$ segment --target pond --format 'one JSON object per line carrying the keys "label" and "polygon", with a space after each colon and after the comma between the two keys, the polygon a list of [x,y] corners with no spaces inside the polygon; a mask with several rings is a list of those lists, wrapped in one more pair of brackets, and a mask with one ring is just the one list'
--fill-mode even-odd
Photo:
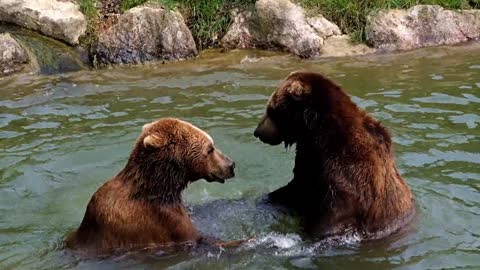
{"label": "pond", "polygon": [[[337,59],[305,60],[277,53],[256,51],[235,51],[226,54],[207,50],[198,58],[183,62],[83,71],[58,75],[24,75],[0,78],[0,269],[147,269],[151,268],[198,269],[480,269],[480,44],[473,43],[457,47],[440,47],[399,54]],[[292,177],[294,151],[262,144],[252,134],[269,96],[282,79],[291,72],[299,69],[321,72],[342,85],[358,104],[383,122],[393,133],[398,167],[416,196],[418,216],[407,233],[372,243],[360,243],[355,239],[345,239],[341,245],[310,243],[300,238],[296,220],[286,217],[279,218],[256,206],[261,196],[287,183]],[[237,162],[236,177],[223,184],[199,181],[191,185],[183,195],[198,228],[205,233],[227,240],[255,237],[257,242],[243,249],[231,251],[172,255],[138,254],[102,259],[84,258],[63,250],[62,243],[65,235],[79,225],[90,197],[100,185],[116,174],[124,165],[143,124],[164,116],[174,116],[191,122],[210,133],[221,150]]]}

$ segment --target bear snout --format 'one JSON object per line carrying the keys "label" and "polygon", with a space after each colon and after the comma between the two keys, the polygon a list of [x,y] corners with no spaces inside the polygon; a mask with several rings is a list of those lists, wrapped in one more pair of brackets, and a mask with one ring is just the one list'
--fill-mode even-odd
{"label": "bear snout", "polygon": [[279,129],[272,119],[268,116],[264,115],[261,120],[254,132],[254,136],[259,139],[264,143],[266,143],[272,145],[276,145],[280,144],[283,140],[283,139],[280,133],[281,133]]}
{"label": "bear snout", "polygon": [[231,165],[230,163],[229,168],[231,177],[234,177],[235,175],[234,168],[235,170],[235,162],[233,161],[231,161]]}
{"label": "bear snout", "polygon": [[234,161],[219,151],[217,151],[216,156],[213,167],[211,167],[210,172],[204,179],[208,182],[218,182],[223,183],[228,179],[232,178],[236,175],[235,174],[234,170],[236,165]]}
{"label": "bear snout", "polygon": [[228,172],[226,174],[226,179],[231,178],[235,176],[235,171],[234,173],[235,166],[236,166],[234,161],[228,157],[226,156],[224,156],[226,165],[226,170],[224,171]]}
{"label": "bear snout", "polygon": [[254,132],[254,136],[255,138],[259,138],[260,135],[259,128],[257,127]]}

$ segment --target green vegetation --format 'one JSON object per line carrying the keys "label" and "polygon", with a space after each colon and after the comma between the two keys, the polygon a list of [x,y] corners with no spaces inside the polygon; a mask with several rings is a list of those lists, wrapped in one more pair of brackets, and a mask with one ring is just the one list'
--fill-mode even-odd
{"label": "green vegetation", "polygon": [[181,9],[184,11],[183,14],[187,14],[187,25],[192,31],[195,40],[200,49],[206,47],[215,46],[219,40],[226,32],[231,22],[230,11],[236,7],[242,7],[255,2],[254,0],[211,0],[207,1],[197,0],[182,0]]}
{"label": "green vegetation", "polygon": [[334,22],[346,33],[350,35],[354,41],[359,42],[365,41],[365,33],[366,17],[370,14],[381,9],[398,8],[408,8],[420,4],[436,4],[449,9],[472,8],[480,8],[480,0],[353,0],[298,0],[299,3],[312,13],[319,12],[328,19]]}
{"label": "green vegetation", "polygon": [[129,9],[142,4],[146,2],[148,0],[121,0],[120,2],[120,6],[123,12]]}
{"label": "green vegetation", "polygon": [[[480,0],[290,0],[295,1],[306,8],[307,12],[312,13],[320,13],[337,24],[344,32],[352,36],[353,40],[359,42],[365,41],[365,28],[367,15],[380,9],[397,8],[408,8],[420,4],[436,4],[449,9],[470,8],[480,8]],[[216,46],[221,38],[225,33],[232,20],[229,12],[234,8],[246,8],[255,3],[255,0],[116,0],[119,4],[122,11],[125,11],[136,6],[149,2],[157,3],[168,9],[178,10],[182,13],[199,49]],[[82,11],[87,17],[89,22],[86,36],[80,41],[87,47],[95,41],[95,33],[99,20],[97,0],[78,0]]]}
{"label": "green vegetation", "polygon": [[96,0],[80,0],[79,3],[81,11],[84,13],[87,19],[87,24],[86,35],[80,38],[79,42],[83,47],[88,48],[95,42],[97,37],[96,32],[97,32],[98,16],[98,11],[96,5]]}
{"label": "green vegetation", "polygon": [[256,0],[212,0],[208,1],[196,0],[183,0],[183,8],[189,15],[187,20],[187,24],[192,31],[195,39],[200,48],[215,46],[219,40],[225,33],[232,20],[230,12],[234,8],[245,8],[249,5],[253,5]]}
{"label": "green vegetation", "polygon": [[[217,45],[219,40],[225,33],[231,22],[230,11],[236,7],[243,7],[255,3],[255,0],[151,0],[148,2],[158,3],[167,8],[180,10],[186,20],[187,25],[191,30],[197,45],[200,49]],[[124,11],[148,1],[149,0],[121,0],[121,9]]]}
{"label": "green vegetation", "polygon": [[96,0],[80,0],[79,3],[81,11],[85,14],[88,19],[89,17],[89,19],[97,16]]}

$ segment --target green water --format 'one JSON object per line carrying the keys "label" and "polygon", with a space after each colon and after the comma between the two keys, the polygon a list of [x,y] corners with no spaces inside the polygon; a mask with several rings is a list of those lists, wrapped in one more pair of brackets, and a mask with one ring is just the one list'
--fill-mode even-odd
{"label": "green water", "polygon": [[[0,269],[159,269],[165,267],[176,269],[429,269],[480,269],[480,44],[472,44],[459,47],[428,49],[402,54],[347,59],[301,60],[291,56],[254,51],[224,53],[207,52],[197,59],[178,63],[130,68],[126,67],[78,72],[52,76],[30,75],[0,78]],[[337,246],[300,240],[295,220],[273,215],[257,205],[260,196],[285,184],[291,179],[294,154],[280,147],[265,146],[251,135],[269,96],[281,79],[298,68],[322,72],[343,85],[358,104],[384,122],[393,131],[398,167],[416,195],[419,215],[411,228],[404,234],[373,243],[359,243],[353,239],[346,239],[344,244]],[[88,200],[98,187],[121,169],[143,124],[164,116],[175,116],[194,123],[211,134],[219,148],[237,162],[237,177],[223,185],[201,181],[190,186],[183,196],[200,231],[225,239],[257,238],[257,242],[242,250],[162,256],[158,254],[136,254],[103,259],[84,258],[62,249],[62,238],[80,223]]]}

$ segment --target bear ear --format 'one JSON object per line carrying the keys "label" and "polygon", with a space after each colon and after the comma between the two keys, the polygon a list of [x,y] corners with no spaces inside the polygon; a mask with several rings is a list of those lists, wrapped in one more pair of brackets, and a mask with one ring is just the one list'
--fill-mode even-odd
{"label": "bear ear", "polygon": [[145,124],[142,128],[142,132],[145,132],[148,128],[152,126],[153,123],[149,123]]}
{"label": "bear ear", "polygon": [[149,134],[151,135],[147,135],[143,140],[143,143],[145,147],[153,147],[158,148],[163,146],[166,145],[166,138],[158,134]]}
{"label": "bear ear", "polygon": [[292,97],[296,100],[300,100],[303,96],[305,93],[305,89],[301,83],[300,81],[293,81],[288,88],[287,91],[290,95]]}

